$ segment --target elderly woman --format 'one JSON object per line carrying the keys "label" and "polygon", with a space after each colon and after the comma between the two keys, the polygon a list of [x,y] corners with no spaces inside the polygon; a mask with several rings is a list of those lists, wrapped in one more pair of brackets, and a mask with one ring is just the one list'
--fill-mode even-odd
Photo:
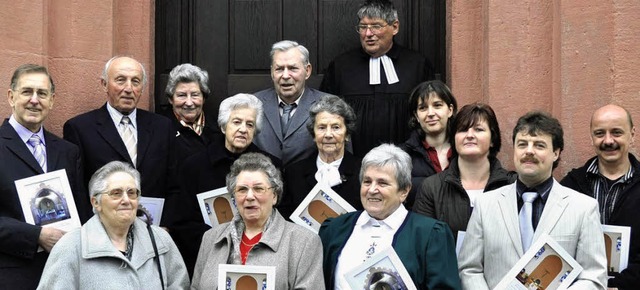
{"label": "elderly woman", "polygon": [[413,168],[411,173],[413,186],[405,204],[408,208],[412,210],[417,190],[425,178],[440,172],[448,167],[454,153],[451,147],[450,134],[450,119],[454,119],[457,109],[457,102],[450,90],[444,83],[438,80],[420,83],[412,92],[409,99],[410,113],[410,124],[413,130],[409,139],[400,147],[412,157]]}
{"label": "elderly woman", "polygon": [[165,94],[171,106],[171,110],[162,113],[173,120],[176,139],[175,149],[177,162],[182,162],[185,158],[194,154],[205,150],[206,146],[217,132],[206,120],[203,110],[203,106],[206,98],[210,95],[210,89],[208,83],[208,73],[197,66],[187,63],[174,67],[170,73],[165,92]]}
{"label": "elderly woman", "polygon": [[394,249],[418,289],[460,289],[454,241],[448,226],[443,222],[408,211],[403,204],[411,188],[411,157],[395,145],[382,144],[369,152],[363,159],[360,174],[361,186],[360,195],[364,210],[345,214],[325,221],[319,231],[324,250],[324,276],[327,289],[350,289],[344,274],[366,261],[371,256],[389,248]]}
{"label": "elderly woman", "polygon": [[237,204],[238,213],[231,222],[221,225],[206,232],[199,252],[191,287],[193,289],[217,289],[218,273],[218,265],[223,264],[254,265],[275,266],[275,289],[325,289],[322,274],[322,261],[318,258],[322,253],[322,246],[317,235],[310,231],[287,221],[274,209],[281,197],[283,189],[279,171],[266,156],[258,153],[246,153],[234,162],[226,179],[227,191],[232,192]]}
{"label": "elderly woman", "polygon": [[[169,226],[171,234],[182,254],[190,274],[192,275],[202,236],[210,227],[203,220],[197,200],[197,194],[219,188],[224,187],[226,183],[225,178],[229,171],[232,164],[243,154],[249,152],[262,152],[257,146],[252,143],[255,135],[259,133],[262,124],[263,116],[262,102],[254,96],[249,94],[238,94],[221,101],[218,117],[218,124],[223,134],[216,135],[208,145],[206,151],[194,154],[183,161],[179,169],[181,189],[173,205],[172,222]],[[280,164],[278,159],[273,163]]]}
{"label": "elderly woman", "polygon": [[285,190],[283,200],[279,208],[279,210],[287,219],[316,184],[321,182],[326,184],[330,187],[356,209],[361,210],[362,206],[358,195],[359,185],[357,178],[361,160],[345,150],[347,142],[355,131],[356,116],[351,107],[339,97],[331,95],[325,95],[310,108],[310,120],[307,124],[307,128],[311,134],[317,146],[317,152],[310,157],[293,164],[286,168],[284,174]]}
{"label": "elderly woman", "polygon": [[517,177],[515,173],[510,173],[501,167],[500,161],[496,157],[501,147],[501,138],[499,125],[495,113],[489,105],[481,103],[476,103],[463,106],[452,124],[455,146],[458,156],[453,159],[448,169],[426,179],[419,189],[413,209],[415,211],[445,222],[449,225],[456,237],[458,231],[465,231],[473,209],[475,198],[484,192],[492,190],[514,182]]}
{"label": "elderly woman", "polygon": [[151,226],[136,217],[140,193],[140,174],[128,164],[118,161],[112,161],[95,172],[89,183],[90,198],[95,215],[79,229],[70,232],[62,237],[54,247],[47,261],[38,289],[183,289],[189,285],[189,280],[185,266],[178,250],[168,234],[163,230],[155,226]]}

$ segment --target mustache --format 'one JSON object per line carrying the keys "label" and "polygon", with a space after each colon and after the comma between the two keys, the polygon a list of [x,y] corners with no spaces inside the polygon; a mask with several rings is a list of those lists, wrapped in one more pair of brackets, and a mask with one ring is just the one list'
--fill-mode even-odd
{"label": "mustache", "polygon": [[603,151],[610,151],[617,150],[621,147],[616,143],[612,143],[614,144],[601,144],[599,147],[600,150]]}
{"label": "mustache", "polygon": [[526,156],[528,157],[525,157],[521,159],[520,160],[521,163],[530,162],[537,164],[539,163],[539,160],[537,158],[530,156]]}

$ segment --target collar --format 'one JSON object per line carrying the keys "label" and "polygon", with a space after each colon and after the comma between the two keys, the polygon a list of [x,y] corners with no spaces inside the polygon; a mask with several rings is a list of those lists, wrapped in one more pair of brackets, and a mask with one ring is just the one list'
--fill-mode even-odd
{"label": "collar", "polygon": [[[630,165],[629,170],[624,174],[620,180],[620,182],[625,183],[627,183],[633,176],[635,171],[634,167],[634,163],[630,153],[629,155]],[[599,176],[605,177],[600,174],[598,166],[598,159],[596,156],[587,167],[587,171],[586,169],[587,174],[591,174]]]}
{"label": "collar", "polygon": [[[297,104],[295,105],[298,106],[299,106],[300,101],[302,98],[306,89],[306,87],[303,87],[303,90],[300,95],[293,103]],[[278,106],[281,103],[287,104],[286,102],[282,100],[282,98],[278,95],[276,93],[278,101]]]}
{"label": "collar", "polygon": [[173,114],[178,121],[181,126],[188,128],[195,132],[197,135],[201,135],[204,127],[205,125],[205,119],[204,112],[201,112],[201,115],[197,118],[195,122],[191,124],[189,124],[185,121],[177,114],[174,111]]}
{"label": "collar", "polygon": [[343,159],[344,159],[344,153],[342,157],[330,163],[327,163],[322,160],[318,153],[318,155],[316,159],[316,165],[318,169],[322,168],[326,166],[332,166],[336,168],[339,168],[341,164]]}
{"label": "collar", "polygon": [[12,114],[9,120],[9,124],[12,126],[23,142],[24,143],[26,144],[29,139],[33,135],[35,134],[39,136],[43,145],[46,147],[46,142],[44,137],[44,133],[43,126],[41,126],[38,132],[34,133],[32,132],[21,124],[15,119],[13,114]]}
{"label": "collar", "polygon": [[547,199],[554,182],[553,176],[550,176],[547,180],[531,188],[527,188],[527,186],[522,183],[519,179],[516,182],[516,191],[519,198],[521,198],[524,192],[530,192],[534,191],[538,193],[538,195],[545,203]]}
{"label": "collar", "polygon": [[383,220],[377,220],[369,215],[365,209],[362,213],[356,222],[356,225],[363,226],[367,224],[384,224],[392,228],[396,232],[400,228],[406,217],[409,211],[402,204],[389,216]]}
{"label": "collar", "polygon": [[[124,114],[118,111],[114,108],[107,102],[106,104],[107,110],[117,129],[124,115]],[[134,108],[134,109],[131,113],[127,115],[129,117],[134,128],[138,128],[137,123],[137,108]]]}

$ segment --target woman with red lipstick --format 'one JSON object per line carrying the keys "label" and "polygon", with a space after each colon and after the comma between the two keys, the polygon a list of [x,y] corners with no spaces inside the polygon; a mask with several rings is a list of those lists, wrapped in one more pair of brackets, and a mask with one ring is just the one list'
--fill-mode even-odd
{"label": "woman with red lipstick", "polygon": [[426,179],[419,188],[413,210],[447,223],[457,238],[457,231],[465,231],[473,209],[475,197],[483,192],[495,189],[514,182],[517,177],[515,173],[509,172],[502,168],[500,163],[496,156],[501,146],[501,140],[500,131],[497,119],[493,110],[489,105],[481,103],[474,103],[462,107],[452,124],[457,155],[451,162],[447,169]]}
{"label": "woman with red lipstick", "polygon": [[408,209],[412,209],[417,191],[425,178],[440,172],[448,167],[454,151],[451,147],[450,120],[454,118],[457,111],[457,102],[450,90],[443,82],[436,80],[421,83],[413,90],[409,98],[410,116],[410,125],[413,129],[412,136],[400,147],[411,156],[413,165],[412,174],[412,189],[405,203]]}

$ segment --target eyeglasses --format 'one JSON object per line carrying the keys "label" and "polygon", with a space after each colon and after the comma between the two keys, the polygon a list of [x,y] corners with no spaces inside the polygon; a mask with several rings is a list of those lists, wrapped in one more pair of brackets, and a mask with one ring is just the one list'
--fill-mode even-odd
{"label": "eyeglasses", "polygon": [[360,33],[365,33],[368,28],[372,33],[379,33],[382,29],[383,28],[388,26],[388,24],[383,25],[377,24],[375,24],[369,25],[360,24],[355,26],[357,32]]}
{"label": "eyeglasses", "polygon": [[40,100],[45,100],[50,98],[52,94],[49,90],[38,89],[28,88],[22,88],[17,90],[12,90],[13,93],[18,95],[22,98],[31,100],[30,99],[35,95]]}
{"label": "eyeglasses", "polygon": [[237,186],[234,190],[235,194],[238,196],[246,196],[250,190],[252,191],[254,195],[259,196],[264,195],[267,191],[268,190],[273,188],[274,187],[257,186],[253,187],[241,186]]}
{"label": "eyeglasses", "polygon": [[199,100],[203,98],[203,95],[199,93],[195,92],[191,93],[177,93],[175,96],[175,98],[181,100],[185,100],[191,97],[191,99],[195,100]]}
{"label": "eyeglasses", "polygon": [[118,188],[108,191],[102,193],[107,195],[114,200],[119,200],[123,198],[125,193],[129,199],[134,200],[138,199],[141,193],[139,189],[133,188]]}

